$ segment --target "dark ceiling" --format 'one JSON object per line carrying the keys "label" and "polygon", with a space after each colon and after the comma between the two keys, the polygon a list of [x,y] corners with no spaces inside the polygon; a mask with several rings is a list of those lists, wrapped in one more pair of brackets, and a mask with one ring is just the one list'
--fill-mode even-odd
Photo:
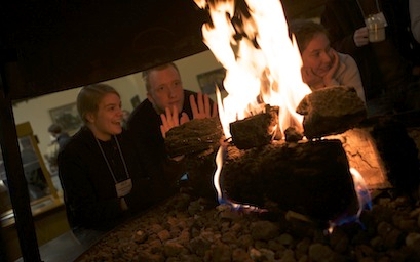
{"label": "dark ceiling", "polygon": [[[201,27],[208,19],[208,14],[196,6],[193,0],[136,0],[82,1],[46,0],[42,1],[24,0],[22,1],[11,1],[1,4],[1,57],[5,72],[5,94],[11,99],[22,99],[112,79],[139,72],[164,62],[175,60],[207,50],[201,39]],[[284,9],[289,16],[301,16],[316,11],[326,0],[283,0]]]}

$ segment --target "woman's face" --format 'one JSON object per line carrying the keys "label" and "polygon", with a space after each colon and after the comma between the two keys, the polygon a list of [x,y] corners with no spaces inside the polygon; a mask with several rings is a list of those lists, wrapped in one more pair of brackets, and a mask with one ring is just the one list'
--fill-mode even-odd
{"label": "woman's face", "polygon": [[88,115],[89,124],[88,126],[92,131],[97,138],[106,141],[110,139],[114,135],[120,134],[122,131],[121,123],[122,121],[122,116],[121,101],[119,96],[113,93],[109,93],[104,96],[99,104],[98,112]]}
{"label": "woman's face", "polygon": [[178,108],[178,112],[182,112],[183,105],[184,101],[184,92],[182,83],[181,78],[177,70],[173,67],[169,67],[161,70],[152,71],[149,76],[150,85],[150,89],[148,93],[148,99],[151,101],[158,113],[164,113],[167,106],[173,114],[173,108],[174,106]]}
{"label": "woman's face", "polygon": [[330,46],[330,42],[327,36],[323,33],[317,33],[313,38],[308,44],[304,51],[302,53],[303,67],[311,69],[314,74],[322,78],[324,76],[329,72],[332,66],[333,59],[332,50]]}

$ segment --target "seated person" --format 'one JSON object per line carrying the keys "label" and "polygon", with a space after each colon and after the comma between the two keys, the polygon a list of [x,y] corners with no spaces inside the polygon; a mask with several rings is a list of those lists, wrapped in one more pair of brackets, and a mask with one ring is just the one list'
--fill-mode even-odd
{"label": "seated person", "polygon": [[291,32],[295,35],[298,46],[301,53],[303,64],[301,72],[303,81],[313,90],[315,90],[326,87],[337,86],[347,86],[352,87],[356,90],[357,94],[362,101],[366,102],[365,95],[356,63],[351,56],[337,52],[330,45],[327,31],[320,25],[315,23],[310,20],[300,19],[291,22],[289,27]]}
{"label": "seated person", "polygon": [[[398,4],[391,0],[364,1],[350,0],[327,0],[321,15],[321,24],[328,30],[332,46],[338,51],[352,56],[357,64],[365,92],[369,111],[374,114],[392,114],[412,110],[413,106],[411,100],[411,90],[416,87],[414,73],[415,69],[420,63],[420,45],[415,41],[410,29],[409,9],[408,1],[402,1]],[[368,25],[371,17],[384,23],[385,39],[379,42],[371,40]]]}
{"label": "seated person", "polygon": [[50,134],[51,141],[47,148],[46,152],[47,152],[44,156],[45,158],[48,162],[50,170],[50,172],[55,173],[57,172],[58,168],[58,155],[59,153],[64,147],[70,138],[70,135],[66,132],[63,131],[61,126],[57,124],[53,124],[49,126],[48,131]]}
{"label": "seated person", "polygon": [[[146,167],[147,173],[156,184],[161,186],[162,198],[166,195],[174,193],[177,189],[177,183],[182,176],[186,173],[186,168],[181,158],[169,159],[167,155],[164,143],[164,137],[165,133],[170,127],[184,123],[190,119],[217,116],[217,106],[212,103],[206,95],[202,95],[188,90],[184,90],[180,74],[176,64],[172,62],[156,67],[144,72],[143,77],[147,91],[147,99],[135,108],[128,119],[127,126],[133,140],[141,155],[139,161]],[[163,125],[162,120],[169,116],[165,121],[165,125]],[[198,110],[196,100],[200,105]],[[166,121],[175,119],[177,121]]]}
{"label": "seated person", "polygon": [[96,84],[83,87],[80,91],[77,98],[77,106],[78,112],[84,124],[77,133],[73,135],[59,155],[59,170],[69,222],[75,234],[81,242],[90,243],[102,234],[138,212],[151,205],[153,200],[150,196],[151,189],[147,178],[142,175],[142,171],[135,156],[135,152],[125,132],[121,127],[122,115],[120,96],[114,88],[104,84]]}

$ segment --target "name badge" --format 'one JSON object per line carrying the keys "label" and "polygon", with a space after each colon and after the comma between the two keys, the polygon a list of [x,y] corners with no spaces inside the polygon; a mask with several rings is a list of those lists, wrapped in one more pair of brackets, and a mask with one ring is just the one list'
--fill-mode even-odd
{"label": "name badge", "polygon": [[131,191],[132,185],[131,179],[127,179],[125,180],[115,184],[115,186],[118,198],[126,195]]}

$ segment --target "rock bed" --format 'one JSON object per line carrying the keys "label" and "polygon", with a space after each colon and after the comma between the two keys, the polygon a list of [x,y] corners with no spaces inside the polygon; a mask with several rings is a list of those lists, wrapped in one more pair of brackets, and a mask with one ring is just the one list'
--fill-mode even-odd
{"label": "rock bed", "polygon": [[107,234],[97,243],[79,257],[76,261],[122,261],[167,262],[223,261],[230,262],[265,261],[298,262],[333,261],[379,261],[383,262],[410,261],[420,261],[420,207],[403,197],[394,197],[383,190],[376,198],[372,210],[362,212],[359,223],[351,223],[337,227],[329,234],[314,223],[293,213],[270,212],[264,213],[236,211],[225,205],[217,205],[205,199],[193,198],[190,194],[180,193],[148,212],[120,226]]}

